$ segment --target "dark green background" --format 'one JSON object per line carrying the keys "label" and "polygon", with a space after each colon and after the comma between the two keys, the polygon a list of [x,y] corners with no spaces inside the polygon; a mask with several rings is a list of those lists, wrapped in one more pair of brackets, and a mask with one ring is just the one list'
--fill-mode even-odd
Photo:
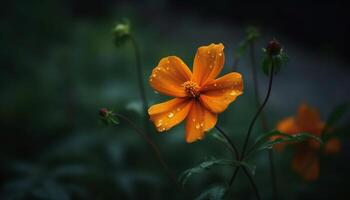
{"label": "dark green background", "polygon": [[[185,192],[177,192],[167,177],[145,142],[123,122],[118,126],[107,127],[99,122],[98,111],[101,107],[111,108],[128,116],[142,128],[141,109],[137,85],[135,62],[132,46],[128,43],[118,48],[114,47],[112,30],[118,20],[128,18],[132,25],[132,31],[141,48],[147,94],[149,100],[152,104],[168,98],[154,93],[147,83],[147,77],[162,57],[169,55],[178,55],[190,66],[198,46],[221,42],[225,44],[226,62],[224,72],[228,72],[233,63],[234,51],[244,36],[244,29],[253,24],[260,28],[263,37],[256,44],[259,61],[261,57],[261,50],[272,36],[280,40],[290,58],[290,62],[275,79],[271,99],[267,106],[266,113],[271,129],[280,118],[295,114],[299,103],[306,102],[320,110],[324,120],[335,105],[349,100],[350,79],[348,52],[348,24],[344,7],[336,2],[329,4],[298,4],[277,2],[252,4],[226,1],[218,2],[191,1],[184,3],[169,1],[17,1],[1,2],[0,41],[1,72],[0,77],[1,96],[0,103],[0,199],[193,199],[212,184],[228,181],[233,169],[227,167],[216,167],[206,173],[194,175],[185,187]],[[280,199],[346,199],[350,194],[347,186],[349,177],[349,140],[344,138],[342,152],[338,155],[321,158],[321,170],[320,179],[312,183],[304,183],[290,168],[293,149],[275,155]],[[192,144],[184,143],[184,127],[181,125],[164,134],[157,134],[154,130],[149,134],[159,146],[165,159],[176,175],[210,157],[227,158],[231,156],[225,147],[208,134],[205,140]],[[237,145],[241,147],[248,124],[255,110],[249,60],[245,56],[237,70],[243,74],[245,85],[244,95],[239,97],[219,119],[218,124],[228,132]],[[258,166],[255,178],[264,199],[271,199],[271,186],[269,177],[267,154],[261,154],[250,162]],[[233,187],[234,195],[237,199],[254,199],[254,195],[244,175],[240,174]],[[259,71],[261,94],[266,90],[267,78]],[[252,137],[262,133],[258,124]]]}

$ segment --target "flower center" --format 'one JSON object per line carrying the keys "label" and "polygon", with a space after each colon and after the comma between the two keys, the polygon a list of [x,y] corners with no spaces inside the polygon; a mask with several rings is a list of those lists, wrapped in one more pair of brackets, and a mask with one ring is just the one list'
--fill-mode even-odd
{"label": "flower center", "polygon": [[191,81],[187,81],[182,84],[182,85],[184,88],[188,96],[191,97],[195,98],[199,96],[200,92],[199,91],[200,88],[195,82]]}

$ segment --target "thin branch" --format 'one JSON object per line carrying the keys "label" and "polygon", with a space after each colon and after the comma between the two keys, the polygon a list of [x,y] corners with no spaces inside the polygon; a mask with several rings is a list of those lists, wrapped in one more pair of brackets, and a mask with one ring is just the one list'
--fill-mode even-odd
{"label": "thin branch", "polygon": [[[217,125],[214,127],[223,135],[230,145],[234,151],[235,155],[237,160],[241,160],[239,158],[239,153],[234,143],[233,142],[225,132]],[[244,173],[247,175],[248,179],[250,182],[253,188],[257,198],[259,200],[261,199],[260,196],[258,189],[254,181],[254,180],[246,168],[246,167],[243,166]],[[231,180],[232,180],[231,178],[230,182],[231,184]],[[236,169],[238,169],[237,167]]]}
{"label": "thin branch", "polygon": [[[148,108],[148,103],[143,80],[143,71],[141,61],[141,55],[139,46],[134,37],[131,34],[130,38],[134,51],[136,62],[137,77],[140,96],[143,106],[144,113],[149,113],[147,112]],[[144,118],[144,124],[145,130],[149,130],[148,125],[148,120],[146,116]]]}
{"label": "thin branch", "polygon": [[166,173],[173,183],[176,185],[177,189],[181,191],[181,187],[179,186],[174,174],[172,172],[161,155],[161,154],[158,147],[157,146],[150,137],[146,134],[133,122],[130,119],[123,115],[118,113],[114,113],[115,116],[123,120],[128,123],[130,127],[136,131],[147,143],[151,148],[156,158],[160,163]]}
{"label": "thin branch", "polygon": [[[270,77],[269,81],[268,90],[265,98],[262,105],[260,107],[255,115],[252,120],[248,129],[248,131],[245,140],[242,152],[240,156],[240,160],[242,161],[244,159],[245,153],[250,136],[255,123],[257,119],[267,103],[271,93],[273,79],[274,71],[274,64],[272,61],[272,64],[270,72]],[[239,169],[239,167],[237,167],[233,174],[231,178],[229,187],[231,187],[238,173]]]}
{"label": "thin branch", "polygon": [[[259,82],[257,73],[255,49],[255,43],[253,40],[250,44],[250,49],[249,47],[250,54],[251,66],[252,71],[252,75],[254,86],[255,98],[256,108],[259,109],[260,105],[260,100],[259,87]],[[278,198],[278,194],[275,170],[274,165],[274,158],[273,151],[274,150],[270,149],[268,151],[269,165],[271,177],[272,186],[273,190],[273,196],[275,200],[279,199]],[[264,112],[262,110],[260,119],[262,127],[264,131],[268,131],[268,126],[266,117]]]}

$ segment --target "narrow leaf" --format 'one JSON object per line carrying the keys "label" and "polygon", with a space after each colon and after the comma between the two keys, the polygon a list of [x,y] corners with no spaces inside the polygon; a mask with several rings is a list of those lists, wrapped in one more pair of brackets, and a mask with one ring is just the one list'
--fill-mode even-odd
{"label": "narrow leaf", "polygon": [[226,185],[218,184],[217,184],[210,187],[206,190],[201,193],[196,199],[197,200],[209,200],[207,199],[214,200],[220,200],[224,199],[225,193],[227,192],[228,188]]}
{"label": "narrow leaf", "polygon": [[[255,143],[249,151],[249,153],[253,153],[253,154],[263,150],[270,149],[275,145],[280,143],[291,142],[299,142],[311,139],[318,141],[319,143],[323,144],[322,140],[318,137],[309,133],[300,133],[292,135],[287,134],[276,130],[273,130],[269,132],[265,134],[264,134],[257,139]],[[273,136],[281,136],[281,137],[274,140],[269,139]]]}
{"label": "narrow leaf", "polygon": [[179,181],[183,184],[181,185],[185,185],[188,180],[193,174],[197,174],[202,173],[206,171],[215,166],[240,166],[244,166],[248,168],[253,174],[255,169],[255,168],[244,162],[240,162],[235,160],[222,159],[218,159],[212,158],[208,160],[207,160],[192,168],[185,170],[179,177]]}

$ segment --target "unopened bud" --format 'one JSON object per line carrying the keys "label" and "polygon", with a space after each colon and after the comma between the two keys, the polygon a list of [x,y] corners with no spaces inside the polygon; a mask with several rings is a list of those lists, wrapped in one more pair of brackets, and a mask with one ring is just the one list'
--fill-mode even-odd
{"label": "unopened bud", "polygon": [[275,56],[281,53],[282,49],[282,47],[280,43],[275,39],[271,40],[268,44],[266,48],[266,53],[271,56]]}
{"label": "unopened bud", "polygon": [[129,25],[128,21],[124,21],[117,24],[113,30],[115,44],[118,46],[122,45],[130,36],[130,23]]}
{"label": "unopened bud", "polygon": [[100,117],[104,118],[108,118],[107,117],[109,113],[109,111],[105,108],[101,108],[99,111],[99,113]]}

